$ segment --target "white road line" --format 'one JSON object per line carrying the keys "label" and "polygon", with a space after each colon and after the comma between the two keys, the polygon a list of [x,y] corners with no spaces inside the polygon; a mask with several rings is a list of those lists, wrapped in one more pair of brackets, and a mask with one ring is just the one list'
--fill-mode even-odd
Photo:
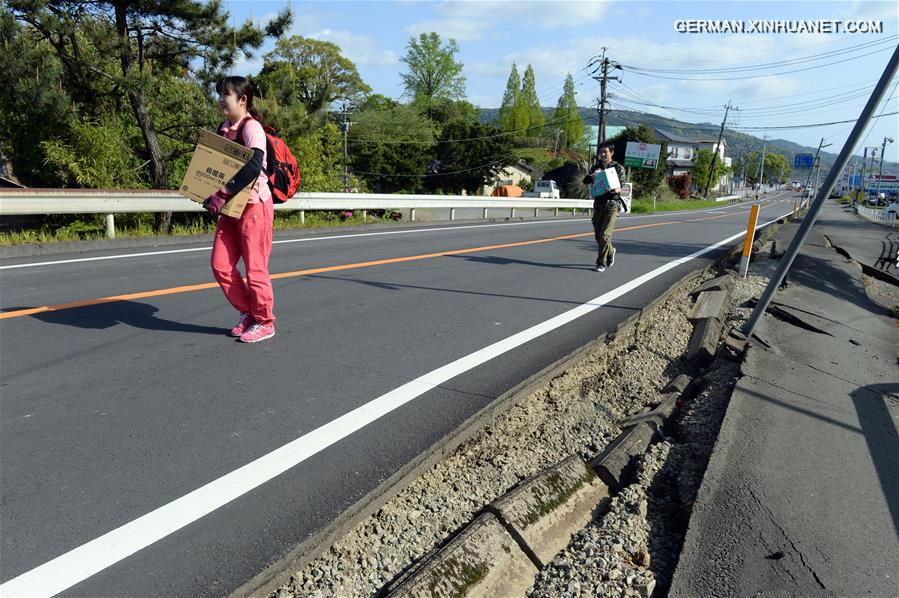
{"label": "white road line", "polygon": [[[545,220],[509,223],[483,224],[438,227],[365,233],[356,233],[294,239],[286,239],[273,241],[273,245],[311,242],[340,239],[346,239],[364,237],[408,234],[426,232],[438,232],[462,230],[466,229],[567,223],[576,222],[588,222],[590,219],[571,219],[567,220]],[[212,250],[210,245],[203,247],[124,254],[39,262],[33,262],[0,266],[0,270],[7,270],[66,264],[166,255],[206,251]],[[696,210],[684,210],[642,215],[631,215],[626,218],[654,218],[694,212]],[[734,207],[739,207],[743,204],[733,204]]]}
{"label": "white road line", "polygon": [[[297,439],[165,505],[0,585],[0,594],[5,598],[24,596],[53,596],[81,582],[173,533],[258,487],[346,437],[445,382],[539,337],[576,320],[670,270],[718,248],[746,234],[741,232],[712,245],[659,267],[586,303],[432,371],[373,400]],[[761,229],[785,216],[781,216],[757,228]]]}

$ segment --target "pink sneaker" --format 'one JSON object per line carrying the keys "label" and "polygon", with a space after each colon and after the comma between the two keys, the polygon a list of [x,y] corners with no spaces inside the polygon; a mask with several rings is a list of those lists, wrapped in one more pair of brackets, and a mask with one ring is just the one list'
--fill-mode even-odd
{"label": "pink sneaker", "polygon": [[254,322],[254,318],[250,314],[246,313],[241,313],[240,319],[235,326],[231,329],[230,334],[233,337],[240,337]]}
{"label": "pink sneaker", "polygon": [[275,336],[275,329],[273,323],[264,324],[254,323],[249,329],[240,336],[240,341],[246,343],[253,343],[268,339]]}

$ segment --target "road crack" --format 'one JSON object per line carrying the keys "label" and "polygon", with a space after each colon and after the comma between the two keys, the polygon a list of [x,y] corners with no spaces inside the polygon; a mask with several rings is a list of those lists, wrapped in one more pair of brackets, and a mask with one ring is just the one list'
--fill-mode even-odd
{"label": "road crack", "polygon": [[[769,521],[777,528],[782,535],[785,541],[789,543],[794,552],[798,555],[801,563],[812,576],[819,587],[823,590],[827,590],[825,585],[812,567],[808,564],[802,551],[796,545],[789,536],[786,531],[777,521],[774,514],[761,500],[752,488],[748,486],[747,490],[754,501],[767,513]],[[785,568],[790,575],[795,581],[795,577]],[[770,549],[766,544],[766,551]]]}

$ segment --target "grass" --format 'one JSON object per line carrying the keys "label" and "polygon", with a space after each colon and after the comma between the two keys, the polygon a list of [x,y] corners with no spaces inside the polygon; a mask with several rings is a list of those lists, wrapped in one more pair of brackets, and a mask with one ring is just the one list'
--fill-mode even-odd
{"label": "grass", "polygon": [[[673,200],[669,201],[656,201],[655,212],[675,211],[679,210],[696,209],[718,206],[723,204],[712,200]],[[645,213],[653,213],[653,202],[651,198],[637,198],[632,201],[631,212],[636,214]]]}

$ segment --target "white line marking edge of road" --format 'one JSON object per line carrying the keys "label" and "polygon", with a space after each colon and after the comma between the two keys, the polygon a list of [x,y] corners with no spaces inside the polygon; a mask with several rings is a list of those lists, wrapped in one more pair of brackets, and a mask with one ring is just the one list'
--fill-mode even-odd
{"label": "white line marking edge of road", "polygon": [[[425,374],[359,407],[275,450],[183,496],[0,585],[0,596],[7,598],[22,596],[52,596],[64,591],[143,549],[249,492],[344,438],[445,382],[583,316],[668,271],[746,235],[741,232],[682,258],[669,262],[583,304]],[[789,213],[757,226],[759,230],[789,215]]]}

